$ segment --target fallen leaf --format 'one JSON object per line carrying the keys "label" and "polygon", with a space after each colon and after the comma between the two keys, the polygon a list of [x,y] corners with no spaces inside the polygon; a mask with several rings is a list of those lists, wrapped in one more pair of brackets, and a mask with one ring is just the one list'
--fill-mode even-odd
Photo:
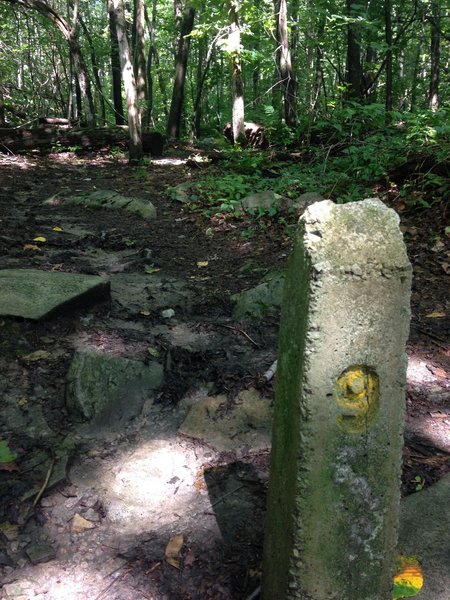
{"label": "fallen leaf", "polygon": [[207,267],[209,263],[207,262],[209,261],[197,261],[197,267],[202,268]]}
{"label": "fallen leaf", "polygon": [[174,567],[178,569],[180,568],[180,562],[178,559],[179,554],[184,542],[184,538],[183,534],[178,534],[169,541],[165,550],[165,558],[167,563]]}
{"label": "fallen leaf", "polygon": [[434,311],[426,315],[426,318],[442,318],[446,316],[446,313],[443,311]]}
{"label": "fallen leaf", "polygon": [[37,242],[41,242],[43,243],[47,242],[47,239],[43,236],[38,236],[34,238],[33,241]]}
{"label": "fallen leaf", "polygon": [[145,273],[150,274],[159,272],[161,269],[156,267],[150,266],[145,266],[144,271]]}
{"label": "fallen leaf", "polygon": [[153,357],[156,358],[159,356],[159,352],[157,348],[153,347],[149,347],[147,350],[148,354]]}
{"label": "fallen leaf", "polygon": [[36,361],[48,359],[50,356],[50,352],[43,350],[38,350],[34,352],[29,354],[22,357],[22,359],[28,362],[34,362]]}
{"label": "fallen leaf", "polygon": [[147,310],[141,310],[139,314],[141,314],[143,316],[149,316],[151,315],[151,311]]}
{"label": "fallen leaf", "polygon": [[71,526],[71,533],[81,533],[89,529],[95,528],[95,524],[81,516],[80,514],[76,513],[73,518]]}
{"label": "fallen leaf", "polygon": [[396,574],[394,577],[394,593],[393,600],[396,600],[402,598],[408,598],[416,596],[422,588],[423,584],[423,574],[418,560],[414,557],[397,556],[396,564]]}
{"label": "fallen leaf", "polygon": [[51,229],[54,231],[58,232],[62,232],[63,230],[64,229],[59,226],[55,226]]}
{"label": "fallen leaf", "polygon": [[40,252],[41,250],[42,249],[38,246],[34,244],[26,244],[23,246],[23,250],[38,251]]}

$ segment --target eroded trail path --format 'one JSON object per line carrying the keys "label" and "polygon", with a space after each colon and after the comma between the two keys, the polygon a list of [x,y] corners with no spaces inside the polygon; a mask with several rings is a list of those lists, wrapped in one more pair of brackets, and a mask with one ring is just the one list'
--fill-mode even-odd
{"label": "eroded trail path", "polygon": [[[168,199],[167,188],[196,177],[182,159],[160,159],[147,169],[132,169],[119,160],[56,155],[45,158],[1,158],[0,237],[1,269],[33,269],[103,276],[111,282],[110,300],[72,306],[62,314],[40,322],[0,316],[0,357],[2,413],[0,437],[17,456],[0,471],[0,571],[4,597],[48,600],[221,599],[246,598],[259,585],[273,382],[263,377],[276,358],[278,314],[243,324],[232,319],[232,294],[254,286],[268,269],[283,269],[290,244],[274,231],[260,232],[249,240],[238,224],[221,219],[207,220]],[[440,345],[432,347],[413,330],[410,352],[409,436],[407,479],[429,472],[435,480],[447,470],[450,441],[445,436],[450,419],[447,398],[449,382]],[[156,207],[157,219],[148,220],[120,209],[95,209],[66,204],[66,197],[102,190],[143,199]],[[412,453],[426,452],[425,435],[436,463],[432,466],[412,460]],[[434,308],[425,303],[418,308],[421,315]],[[95,404],[85,401],[95,394]]]}

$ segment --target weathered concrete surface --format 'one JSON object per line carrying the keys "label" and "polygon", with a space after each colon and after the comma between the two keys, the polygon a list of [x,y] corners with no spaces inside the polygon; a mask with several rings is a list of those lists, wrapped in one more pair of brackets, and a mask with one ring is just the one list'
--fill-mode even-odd
{"label": "weathered concrete surface", "polygon": [[95,190],[90,192],[86,192],[76,196],[71,196],[64,198],[64,203],[71,204],[82,205],[91,208],[123,209],[128,212],[135,213],[145,219],[152,220],[156,218],[156,208],[152,203],[141,198],[123,196],[111,190]]}
{"label": "weathered concrete surface", "polygon": [[422,590],[417,596],[417,600],[449,600],[450,594],[450,473],[432,487],[408,497],[402,501],[399,536],[398,551],[401,555],[417,557],[423,569],[424,583]]}
{"label": "weathered concrete surface", "polygon": [[39,320],[51,317],[58,313],[75,308],[79,308],[109,299],[110,293],[110,285],[109,280],[96,276],[70,273],[41,271],[33,269],[8,269],[0,271],[0,315],[18,317],[35,320]]}
{"label": "weathered concrete surface", "polygon": [[314,600],[390,600],[398,524],[406,362],[404,348],[409,329],[409,305],[411,270],[395,213],[376,199],[341,206],[325,201],[314,204],[303,215],[293,255],[290,260],[284,294],[279,354],[263,576],[263,598]]}
{"label": "weathered concrete surface", "polygon": [[163,378],[163,366],[156,362],[151,362],[148,366],[140,362],[107,355],[103,353],[91,351],[82,351],[75,355],[68,372],[66,382],[66,406],[76,420],[83,422],[87,421],[98,426],[114,424],[124,424],[141,413],[145,401],[151,397],[151,392],[161,385]]}
{"label": "weathered concrete surface", "polygon": [[230,451],[245,447],[255,450],[261,450],[270,448],[270,437],[272,408],[269,400],[262,397],[256,389],[249,389],[241,392],[236,399],[233,407],[226,411],[221,411],[221,406],[227,403],[227,397],[222,395],[205,397],[192,406],[178,433],[200,440],[218,451]]}
{"label": "weathered concrete surface", "polygon": [[265,276],[259,284],[255,287],[234,295],[231,299],[236,303],[233,311],[233,319],[237,320],[256,319],[260,319],[281,308],[285,275],[285,271],[272,271]]}

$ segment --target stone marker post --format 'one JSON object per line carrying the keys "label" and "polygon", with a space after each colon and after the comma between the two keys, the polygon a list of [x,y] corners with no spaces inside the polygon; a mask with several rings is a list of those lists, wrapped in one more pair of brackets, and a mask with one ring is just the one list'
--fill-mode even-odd
{"label": "stone marker post", "polygon": [[411,270],[395,212],[374,198],[356,203],[338,206],[327,200],[314,204],[304,214],[286,278],[282,315],[264,557],[262,594],[263,600],[391,600],[400,497],[400,478],[406,371],[405,343],[409,334]]}

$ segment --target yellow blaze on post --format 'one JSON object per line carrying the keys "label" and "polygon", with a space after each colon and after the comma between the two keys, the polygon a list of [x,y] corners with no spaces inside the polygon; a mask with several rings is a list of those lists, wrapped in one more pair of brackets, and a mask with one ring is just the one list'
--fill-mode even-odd
{"label": "yellow blaze on post", "polygon": [[347,433],[360,433],[366,429],[374,419],[378,411],[379,403],[379,380],[377,374],[373,370],[366,366],[360,365],[355,365],[345,370],[339,377],[335,385],[334,394],[334,398],[340,410],[341,414],[337,417],[337,421],[341,429]]}

